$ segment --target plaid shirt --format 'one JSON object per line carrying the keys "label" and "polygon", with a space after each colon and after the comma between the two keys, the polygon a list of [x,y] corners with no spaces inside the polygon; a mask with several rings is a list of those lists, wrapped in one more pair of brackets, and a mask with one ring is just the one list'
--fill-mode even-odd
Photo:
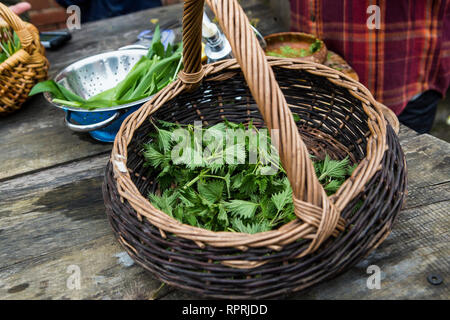
{"label": "plaid shirt", "polygon": [[[439,91],[443,96],[449,86],[450,76],[450,1],[440,0],[380,0],[376,1],[368,0],[357,1],[343,0],[291,0],[291,30],[311,33],[324,40],[328,48],[343,56],[359,75],[360,80],[372,93],[376,99],[389,107],[398,115],[414,96],[430,89]],[[368,6],[376,4],[380,9],[380,29],[369,30],[366,22],[373,12],[367,13]]]}

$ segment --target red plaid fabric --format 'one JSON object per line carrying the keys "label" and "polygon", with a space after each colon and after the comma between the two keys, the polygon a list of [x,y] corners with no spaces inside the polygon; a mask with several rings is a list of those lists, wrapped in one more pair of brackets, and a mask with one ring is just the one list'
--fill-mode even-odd
{"label": "red plaid fabric", "polygon": [[[374,95],[376,99],[389,107],[398,115],[412,97],[429,89],[437,90],[444,96],[450,81],[450,1],[440,0],[381,0],[377,1],[361,0],[291,0],[291,30],[311,33],[324,40],[328,48],[343,56],[359,75],[361,81]],[[380,9],[380,29],[368,30],[367,19],[372,15],[366,11],[370,5],[378,5]]]}

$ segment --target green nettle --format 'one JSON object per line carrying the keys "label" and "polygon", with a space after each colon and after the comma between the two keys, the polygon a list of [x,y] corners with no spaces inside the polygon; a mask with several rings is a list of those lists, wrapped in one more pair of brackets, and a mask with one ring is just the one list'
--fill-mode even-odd
{"label": "green nettle", "polygon": [[[144,145],[144,156],[150,175],[155,178],[157,185],[156,191],[147,195],[154,206],[183,223],[215,231],[230,231],[252,233],[267,231],[278,227],[296,218],[292,200],[292,190],[284,170],[265,130],[259,130],[251,124],[247,126],[226,121],[205,129],[198,129],[193,125],[183,125],[150,119],[155,129],[151,135],[152,141]],[[340,161],[332,160],[327,155],[323,161],[313,161],[317,176],[329,195],[334,193],[356,167],[349,164],[348,157]],[[235,138],[228,142],[225,138],[230,130],[252,131],[254,135],[246,135],[241,145]],[[181,129],[188,133],[188,143],[183,142],[184,148],[176,148],[180,143],[181,134],[174,134]],[[195,159],[195,153],[199,150],[207,150],[201,154],[200,161],[185,161]],[[248,161],[250,155],[256,153],[256,161]],[[212,136],[216,137],[220,143],[212,143]],[[199,130],[201,134],[200,139],[194,139]]]}
{"label": "green nettle", "polygon": [[317,39],[307,48],[309,49],[301,48],[294,48],[288,45],[281,46],[279,49],[280,52],[271,51],[267,52],[267,55],[271,56],[280,57],[286,57],[290,58],[301,57],[305,57],[311,55],[319,50],[321,46],[321,43],[319,39]]}
{"label": "green nettle", "polygon": [[145,98],[154,94],[166,86],[175,79],[182,65],[182,46],[180,42],[176,47],[169,44],[165,50],[161,41],[159,24],[157,24],[151,44],[146,56],[143,56],[133,67],[128,73],[126,77],[114,87],[98,94],[88,99],[84,99],[52,80],[41,82],[34,86],[29,95],[33,95],[43,92],[51,92],[53,96],[53,102],[69,106],[82,108],[90,110],[121,105],[136,101]]}

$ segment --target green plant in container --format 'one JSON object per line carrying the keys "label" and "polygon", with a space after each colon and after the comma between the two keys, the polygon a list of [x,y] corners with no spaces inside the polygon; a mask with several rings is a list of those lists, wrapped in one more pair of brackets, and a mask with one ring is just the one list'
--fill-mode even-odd
{"label": "green plant in container", "polygon": [[182,66],[182,48],[181,43],[174,46],[169,44],[165,49],[161,41],[159,24],[157,25],[154,34],[150,47],[146,55],[139,60],[128,73],[125,78],[114,87],[89,98],[85,99],[72,92],[53,80],[44,81],[39,83],[34,86],[29,95],[31,96],[43,92],[51,92],[53,96],[53,102],[72,107],[76,107],[90,110],[110,107],[122,105],[142,99],[152,95],[159,91],[175,79]]}
{"label": "green plant in container", "polygon": [[1,49],[0,58],[0,63],[4,62],[6,60],[10,57],[21,48],[21,44],[17,34],[8,27],[1,27],[0,30],[0,45]]}

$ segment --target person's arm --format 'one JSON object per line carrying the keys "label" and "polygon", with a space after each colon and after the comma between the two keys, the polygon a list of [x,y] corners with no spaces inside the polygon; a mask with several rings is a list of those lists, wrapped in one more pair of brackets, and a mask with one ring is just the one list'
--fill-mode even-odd
{"label": "person's arm", "polygon": [[31,4],[27,2],[20,2],[16,4],[9,7],[15,14],[20,15],[31,9]]}

